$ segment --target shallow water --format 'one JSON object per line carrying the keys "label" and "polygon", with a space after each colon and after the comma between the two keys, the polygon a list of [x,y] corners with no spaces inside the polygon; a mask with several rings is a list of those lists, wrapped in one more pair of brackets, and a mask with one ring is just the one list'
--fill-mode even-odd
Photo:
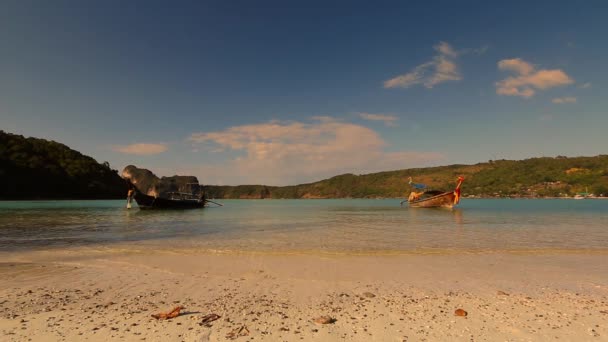
{"label": "shallow water", "polygon": [[400,207],[398,199],[373,200],[361,199],[342,199],[338,200],[222,200],[224,207],[182,211],[141,211],[136,208],[125,210],[125,201],[46,201],[0,202],[0,251],[15,251],[73,246],[108,247],[124,245],[173,250],[197,250],[223,252],[334,253],[434,253],[496,251],[575,251],[608,252],[608,200],[583,200],[463,199],[459,207],[452,210],[438,209],[419,209]]}

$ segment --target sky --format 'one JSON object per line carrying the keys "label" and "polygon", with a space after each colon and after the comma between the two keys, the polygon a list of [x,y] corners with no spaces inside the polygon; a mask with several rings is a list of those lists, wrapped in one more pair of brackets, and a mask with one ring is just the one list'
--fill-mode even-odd
{"label": "sky", "polygon": [[608,153],[607,72],[608,2],[602,1],[457,1],[61,1],[0,1],[0,129],[12,133],[55,140],[120,170],[130,164],[149,169],[161,176],[196,175],[202,184],[255,184],[282,185],[312,182],[343,173],[359,174],[416,167],[484,162],[496,159],[521,159],[546,156],[589,156]]}

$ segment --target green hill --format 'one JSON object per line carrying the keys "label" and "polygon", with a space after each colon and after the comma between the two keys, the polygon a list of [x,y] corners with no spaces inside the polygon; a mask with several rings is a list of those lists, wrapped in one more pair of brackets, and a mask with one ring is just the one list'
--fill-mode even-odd
{"label": "green hill", "polygon": [[466,178],[462,191],[464,196],[497,197],[551,197],[572,196],[578,193],[587,191],[594,194],[608,196],[608,154],[592,157],[555,157],[533,158],[519,161],[505,160],[490,161],[473,165],[458,165],[400,170],[361,175],[347,174],[337,176],[314,183],[280,187],[257,185],[227,186],[206,186],[208,196],[219,198],[360,198],[407,197],[410,191],[410,187],[407,182],[408,177],[413,177],[414,182],[427,184],[430,188],[448,190],[453,188],[457,176],[462,175]]}
{"label": "green hill", "polygon": [[[584,192],[608,196],[608,154],[592,157],[555,157],[533,158],[519,161],[499,160],[471,165],[453,165],[382,172],[362,175],[346,174],[313,183],[279,187],[259,185],[221,186],[205,186],[206,195],[215,198],[357,198],[406,197],[410,190],[407,180],[411,176],[415,182],[427,184],[430,188],[448,190],[453,188],[457,176],[462,175],[466,178],[462,190],[464,196],[497,197],[549,197],[570,196]],[[54,141],[20,136],[0,131],[0,199],[66,199],[124,198],[126,191],[126,183],[107,162],[100,164],[93,159]]]}
{"label": "green hill", "polygon": [[116,170],[112,170],[107,162],[100,164],[93,159],[54,141],[25,137],[0,131],[0,199],[79,199],[124,198],[127,191],[125,181],[118,175]]}

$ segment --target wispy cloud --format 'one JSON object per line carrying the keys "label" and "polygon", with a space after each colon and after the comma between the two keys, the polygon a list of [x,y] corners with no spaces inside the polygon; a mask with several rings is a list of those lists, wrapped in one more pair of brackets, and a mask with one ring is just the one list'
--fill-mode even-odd
{"label": "wispy cloud", "polygon": [[447,42],[441,42],[433,47],[439,53],[429,61],[417,66],[408,73],[394,77],[384,82],[384,88],[408,88],[412,86],[420,84],[429,89],[438,84],[449,81],[457,81],[463,79],[455,63],[455,59],[460,53],[452,48]]}
{"label": "wispy cloud", "polygon": [[406,151],[387,152],[388,145],[375,130],[359,125],[335,120],[325,116],[322,120],[314,120],[309,123],[299,122],[282,122],[274,121],[262,124],[235,126],[222,131],[194,133],[188,138],[191,142],[206,145],[210,148],[217,146],[233,152],[241,152],[242,156],[230,158],[220,164],[202,167],[199,172],[203,174],[199,177],[207,183],[213,183],[219,180],[229,184],[243,184],[260,183],[274,185],[292,184],[320,179],[347,172],[360,173],[403,168],[437,163],[443,158],[442,154],[434,152]]}
{"label": "wispy cloud", "polygon": [[124,145],[118,145],[112,146],[112,150],[126,154],[141,155],[153,155],[162,153],[168,150],[168,146],[164,143],[134,143],[136,144]]}
{"label": "wispy cloud", "polygon": [[397,126],[397,122],[399,118],[393,115],[383,114],[376,114],[361,112],[357,114],[362,118],[362,119],[372,121],[381,121],[387,126],[392,127]]}
{"label": "wispy cloud", "polygon": [[559,98],[553,98],[552,101],[553,103],[558,104],[576,103],[577,102],[577,98],[575,97],[561,97]]}
{"label": "wispy cloud", "polygon": [[513,59],[507,59],[499,61],[498,65],[499,69],[504,70],[510,70],[515,72],[521,75],[528,75],[534,71],[534,66],[531,64],[519,58]]}
{"label": "wispy cloud", "polygon": [[537,91],[570,84],[575,82],[562,69],[545,69],[537,70],[535,66],[519,58],[500,60],[497,67],[501,70],[514,72],[517,76],[512,76],[500,81],[496,83],[496,90],[497,94],[511,96],[520,96],[526,98],[532,97]]}
{"label": "wispy cloud", "polygon": [[592,83],[591,82],[588,82],[584,83],[578,86],[580,87],[578,88],[587,89],[592,87]]}
{"label": "wispy cloud", "polygon": [[460,54],[452,48],[448,43],[442,41],[438,44],[434,46],[434,49],[439,52],[443,55],[454,58],[458,56]]}
{"label": "wispy cloud", "polygon": [[469,48],[461,50],[460,54],[466,54],[470,53],[476,55],[480,55],[485,53],[489,49],[489,45],[485,45],[478,48]]}

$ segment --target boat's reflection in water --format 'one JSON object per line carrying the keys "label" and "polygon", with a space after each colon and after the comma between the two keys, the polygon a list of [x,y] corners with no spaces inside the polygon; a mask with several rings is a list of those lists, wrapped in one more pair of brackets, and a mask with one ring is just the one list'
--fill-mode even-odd
{"label": "boat's reflection in water", "polygon": [[409,213],[410,218],[414,220],[437,221],[445,224],[449,222],[449,219],[446,220],[447,217],[452,216],[452,221],[458,225],[464,225],[464,210],[461,208],[410,208]]}
{"label": "boat's reflection in water", "polygon": [[463,225],[464,223],[463,210],[460,208],[453,208],[451,211],[453,215],[454,219],[454,222],[458,224],[459,225]]}

